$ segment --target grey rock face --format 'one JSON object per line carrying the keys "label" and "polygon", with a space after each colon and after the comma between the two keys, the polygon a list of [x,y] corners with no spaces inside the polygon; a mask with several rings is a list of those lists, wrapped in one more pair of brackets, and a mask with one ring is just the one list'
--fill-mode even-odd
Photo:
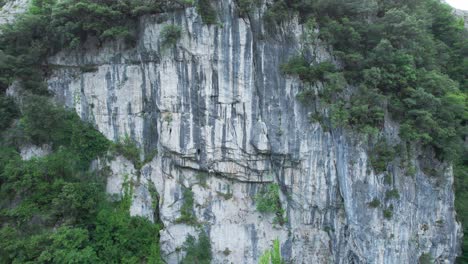
{"label": "grey rock face", "polygon": [[[157,149],[158,155],[141,169],[140,184],[135,189],[132,213],[152,218],[154,214],[148,186],[153,183],[159,195],[159,217],[165,227],[161,234],[162,251],[167,263],[177,263],[184,255],[178,250],[189,234],[197,235],[196,228],[177,222],[183,202],[183,187],[191,187],[194,194],[194,213],[211,239],[214,263],[255,263],[275,238],[280,238],[282,255],[293,263],[416,263],[421,254],[429,252],[438,263],[453,263],[459,249],[460,225],[455,221],[453,177],[450,167],[445,170],[443,177],[436,178],[425,175],[415,159],[416,174],[411,177],[397,166],[390,167],[391,183],[384,183],[385,175],[373,173],[365,148],[366,143],[357,136],[340,130],[329,131],[310,121],[309,114],[313,110],[296,101],[296,96],[303,86],[297,79],[283,76],[279,66],[301,50],[302,27],[296,20],[278,27],[275,33],[267,33],[258,11],[249,18],[239,18],[233,0],[218,1],[219,26],[204,25],[194,8],[141,18],[141,30],[136,48],[126,49],[123,43],[108,43],[99,48],[85,47],[80,51],[65,51],[51,58],[49,63],[57,66],[48,81],[49,87],[58,101],[74,109],[85,120],[93,122],[106,137],[115,141],[127,135],[136,140],[147,154]],[[288,222],[283,226],[273,224],[274,215],[263,215],[256,211],[254,197],[262,185],[271,182],[280,184],[282,205],[286,210]],[[124,172],[134,176],[133,167],[121,158],[117,158],[112,165],[113,176],[109,180],[108,192],[118,193]],[[166,24],[176,24],[182,28],[182,38],[174,47],[165,48],[161,45],[160,33]],[[325,46],[317,44],[310,52],[320,61],[331,58]],[[386,200],[385,192],[397,188],[400,198]],[[385,133],[391,134],[398,130],[398,126],[388,121]],[[393,206],[393,216],[387,220],[383,215],[383,209]],[[372,208],[367,204],[375,198],[381,201],[380,208]],[[206,185],[200,183],[199,174],[208,174]],[[82,71],[82,66],[93,66],[94,71]]]}
{"label": "grey rock face", "polygon": [[24,12],[25,12],[28,6],[29,0],[7,0],[4,5],[0,8],[0,25],[8,23],[11,23],[15,18],[15,16]]}
{"label": "grey rock face", "polygon": [[24,160],[30,160],[34,158],[38,158],[43,157],[49,155],[52,151],[51,147],[48,145],[37,146],[33,145],[27,145],[21,147],[20,152],[21,158]]}

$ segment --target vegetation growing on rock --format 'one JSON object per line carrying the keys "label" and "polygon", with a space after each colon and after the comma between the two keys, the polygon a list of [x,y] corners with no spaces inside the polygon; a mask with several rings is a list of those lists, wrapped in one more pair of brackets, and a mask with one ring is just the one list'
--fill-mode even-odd
{"label": "vegetation growing on rock", "polygon": [[[77,48],[86,41],[95,41],[100,45],[106,41],[117,38],[133,44],[137,31],[137,18],[142,15],[162,12],[194,3],[190,1],[123,1],[69,0],[57,2],[52,0],[34,0],[29,12],[19,18],[16,23],[3,27],[0,42],[0,128],[2,132],[0,156],[0,217],[2,224],[0,231],[0,257],[8,262],[46,262],[65,263],[73,260],[82,263],[111,262],[116,259],[132,263],[156,263],[160,262],[157,241],[159,227],[142,218],[129,216],[127,196],[120,202],[112,202],[105,198],[103,184],[105,177],[102,173],[89,170],[91,161],[104,155],[109,149],[109,142],[90,125],[80,121],[77,115],[49,102],[43,79],[48,70],[45,58],[63,48]],[[313,58],[304,53],[284,65],[281,69],[288,74],[295,74],[308,83],[323,82],[325,86],[318,96],[329,106],[330,127],[345,126],[355,128],[365,133],[374,132],[383,127],[384,112],[388,110],[401,124],[401,137],[407,142],[417,142],[434,149],[440,159],[456,162],[457,188],[457,206],[466,229],[468,220],[466,198],[467,191],[466,159],[458,159],[464,156],[463,139],[466,135],[466,99],[467,49],[466,36],[459,22],[451,16],[449,10],[433,0],[397,1],[380,1],[377,6],[365,6],[364,1],[276,0],[264,16],[272,29],[290,17],[290,12],[296,12],[310,26],[316,25],[320,29],[318,37],[332,44],[335,56],[344,64],[340,68],[328,61],[312,64]],[[259,212],[275,213],[275,221],[282,224],[286,221],[279,197],[279,185],[270,185],[255,198]],[[209,263],[212,257],[208,237],[203,232],[197,240],[190,236],[185,246],[187,253],[183,263]],[[24,143],[52,145],[53,153],[47,156],[26,161],[21,160],[18,149]],[[394,154],[392,147],[385,145],[375,153],[371,161],[379,173],[385,171]],[[31,95],[19,106],[4,95],[6,88],[16,80]],[[211,0],[199,0],[196,6],[206,24],[215,24],[218,18]],[[182,222],[195,223],[193,212],[193,193],[187,188],[183,193],[184,201],[181,211]],[[166,43],[173,45],[181,35],[177,28],[168,28],[163,35]],[[124,142],[121,151],[136,162],[140,160],[138,150]],[[353,85],[357,90],[347,99],[343,87],[347,84]],[[306,90],[298,96],[304,101],[311,101],[315,94]],[[248,14],[251,5],[241,0],[239,5],[243,14]],[[383,210],[384,217],[391,218],[394,210],[391,206]],[[398,192],[389,191],[387,199],[399,198]],[[91,72],[95,68],[82,68],[82,72]]]}
{"label": "vegetation growing on rock", "polygon": [[[76,113],[53,104],[47,96],[43,76],[47,71],[46,57],[63,48],[75,48],[88,39],[95,38],[101,42],[115,38],[133,39],[136,26],[136,18],[143,14],[158,12],[170,7],[167,1],[155,1],[150,5],[144,1],[80,1],[70,0],[57,2],[52,0],[35,0],[27,13],[19,16],[14,24],[2,26],[0,42],[0,120],[1,131],[0,150],[0,259],[6,263],[112,263],[116,261],[127,263],[161,263],[158,244],[159,226],[141,217],[131,217],[129,213],[130,199],[128,191],[119,202],[106,197],[105,190],[106,172],[91,169],[91,162],[98,158],[103,158],[112,144],[89,124],[80,120]],[[19,153],[20,148],[28,144],[51,146],[52,153],[43,157],[37,157],[30,160],[22,160]],[[24,91],[20,105],[16,105],[14,100],[5,96],[5,90],[15,80],[18,84]],[[131,159],[139,158],[138,151],[128,144],[123,144],[121,150]]]}
{"label": "vegetation growing on rock", "polygon": [[[389,1],[319,0],[274,0],[263,18],[270,28],[276,28],[296,14],[304,24],[306,34],[305,39],[312,43],[319,38],[332,46],[332,53],[339,62],[339,69],[329,69],[328,73],[342,73],[346,81],[341,86],[349,85],[355,90],[351,94],[343,92],[343,88],[335,90],[326,79],[314,76],[317,66],[315,59],[310,53],[304,52],[293,58],[282,67],[283,72],[299,76],[304,81],[310,83],[323,82],[325,92],[319,93],[318,99],[331,109],[326,117],[319,117],[320,113],[312,114],[314,121],[328,121],[342,127],[349,127],[374,136],[383,128],[384,114],[387,110],[389,116],[400,123],[400,136],[403,141],[422,146],[425,151],[433,149],[438,159],[455,165],[456,206],[458,214],[463,223],[465,234],[468,234],[468,205],[466,197],[468,192],[467,155],[465,140],[467,135],[468,51],[468,34],[461,19],[454,17],[451,8],[437,0]],[[394,154],[391,146],[377,146],[378,154],[370,153],[372,165],[377,172],[385,171]],[[298,97],[302,102],[312,102],[317,99],[315,93],[306,88]],[[415,176],[415,166],[407,159],[406,169],[408,176]],[[465,236],[463,260],[468,261],[468,244]],[[390,216],[391,211],[386,211],[386,216]]]}
{"label": "vegetation growing on rock", "polygon": [[259,212],[264,213],[272,213],[275,215],[274,222],[283,225],[286,221],[285,214],[285,210],[282,208],[281,203],[279,189],[279,184],[270,184],[264,187],[255,197],[256,207]]}
{"label": "vegetation growing on rock", "polygon": [[200,231],[197,239],[193,236],[189,235],[184,243],[183,248],[186,253],[185,257],[182,259],[181,264],[211,264],[212,256],[210,240],[208,236],[205,231]]}
{"label": "vegetation growing on rock", "polygon": [[193,207],[194,207],[194,196],[193,191],[189,188],[183,187],[182,205],[180,209],[180,217],[175,221],[178,223],[185,223],[191,225],[195,225],[198,223],[195,215]]}
{"label": "vegetation growing on rock", "polygon": [[268,250],[267,250],[261,255],[259,260],[259,264],[281,264],[285,263],[282,259],[279,239],[275,239],[273,242],[272,248]]}
{"label": "vegetation growing on rock", "polygon": [[180,38],[181,36],[182,30],[179,26],[175,25],[167,25],[162,29],[161,34],[162,42],[163,46],[167,47],[175,45]]}

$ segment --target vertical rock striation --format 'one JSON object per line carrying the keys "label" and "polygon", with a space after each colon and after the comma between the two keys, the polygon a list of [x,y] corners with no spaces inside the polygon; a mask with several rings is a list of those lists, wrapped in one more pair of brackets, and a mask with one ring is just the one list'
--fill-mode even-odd
{"label": "vertical rock striation", "polygon": [[[198,222],[210,237],[214,259],[212,263],[255,263],[274,238],[280,238],[282,255],[293,263],[416,263],[421,254],[428,253],[440,263],[453,263],[459,249],[460,227],[455,219],[452,170],[445,167],[442,178],[425,175],[417,159],[415,176],[406,175],[397,165],[391,166],[388,175],[374,173],[370,166],[365,143],[359,136],[340,130],[326,130],[318,124],[310,121],[309,114],[312,110],[296,101],[296,95],[304,86],[297,79],[284,76],[280,71],[280,65],[299,52],[302,27],[297,21],[290,21],[268,34],[259,11],[245,18],[239,17],[234,0],[224,0],[217,3],[219,25],[204,25],[194,8],[142,18],[137,47],[128,49],[120,42],[107,43],[96,49],[92,42],[78,51],[63,51],[49,60],[54,69],[47,83],[58,101],[75,110],[85,120],[92,122],[109,139],[116,140],[128,136],[136,140],[146,154],[157,150],[158,155],[137,172],[132,164],[120,157],[110,163],[109,193],[118,193],[125,176],[137,181],[131,212],[152,219],[155,215],[150,187],[154,185],[159,196],[158,216],[164,225],[161,235],[162,252],[168,263],[176,263],[184,256],[180,249],[188,234],[197,235],[197,228],[177,221],[180,216],[184,188],[191,188],[194,195],[193,210]],[[280,184],[282,205],[286,209],[287,223],[282,226],[273,223],[274,216],[256,212],[254,198],[260,187],[271,182]],[[167,23],[182,27],[182,37],[174,47],[162,46],[161,31]],[[319,62],[331,58],[325,46],[317,44],[311,51]],[[398,126],[388,121],[385,131],[390,137],[398,131]],[[399,198],[386,199],[386,191],[398,189]],[[393,206],[393,216],[385,219],[382,209]],[[379,208],[372,208],[368,203],[377,198],[382,204]]]}

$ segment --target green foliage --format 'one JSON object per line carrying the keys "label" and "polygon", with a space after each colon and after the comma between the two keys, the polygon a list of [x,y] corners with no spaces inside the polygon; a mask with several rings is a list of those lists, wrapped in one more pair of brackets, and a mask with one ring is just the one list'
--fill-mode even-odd
{"label": "green foliage", "polygon": [[284,22],[290,17],[290,13],[285,2],[283,1],[274,1],[269,7],[264,14],[263,18],[265,23],[266,28],[271,32],[275,32],[279,25]]}
{"label": "green foliage", "polygon": [[389,185],[391,185],[393,181],[392,176],[388,173],[386,173],[384,177],[384,184]]}
{"label": "green foliage", "polygon": [[212,259],[211,245],[210,240],[205,231],[199,231],[198,241],[193,236],[189,235],[184,243],[183,248],[187,255],[182,259],[181,264],[210,264]]}
{"label": "green foliage", "polygon": [[204,23],[209,25],[212,24],[216,24],[217,22],[217,16],[216,9],[214,8],[212,0],[198,0],[197,5],[197,11],[200,15]]}
{"label": "green foliage", "polygon": [[183,201],[182,205],[180,209],[181,216],[177,219],[176,220],[177,223],[185,223],[189,225],[196,225],[199,223],[198,222],[194,213],[194,208],[193,210],[194,202],[194,195],[193,191],[189,188],[183,187]]}
{"label": "green foliage", "polygon": [[384,209],[383,212],[383,214],[384,218],[389,219],[391,219],[393,215],[393,205],[388,206],[390,207]]}
{"label": "green foliage", "polygon": [[380,206],[381,204],[380,200],[378,198],[374,198],[371,202],[368,203],[369,207],[374,208],[376,208]]}
{"label": "green foliage", "polygon": [[114,145],[115,151],[123,156],[134,164],[136,168],[141,168],[141,159],[140,157],[141,153],[135,141],[128,136],[126,136]]}
{"label": "green foliage", "polygon": [[94,249],[90,244],[88,230],[80,228],[61,227],[54,233],[50,234],[47,239],[50,243],[37,259],[41,262],[62,263],[89,263],[89,264],[98,262],[99,260]]}
{"label": "green foliage", "polygon": [[144,159],[142,159],[143,154],[141,149],[138,146],[136,140],[132,139],[127,135],[122,138],[117,142],[112,145],[112,151],[123,156],[128,160],[132,162],[136,169],[137,169],[138,173],[145,164],[152,161],[157,154],[157,149],[152,150],[147,153],[144,153]]}
{"label": "green foliage", "polygon": [[431,257],[430,253],[424,253],[419,257],[418,264],[433,264],[434,262],[432,256]]}
{"label": "green foliage", "polygon": [[397,189],[393,189],[388,191],[387,190],[385,197],[386,200],[395,199],[399,199],[400,197],[399,193]]}
{"label": "green foliage", "polygon": [[154,264],[159,262],[158,243],[157,238],[159,227],[142,218],[130,217],[128,200],[124,197],[121,202],[111,203],[106,199],[104,185],[105,179],[99,171],[89,171],[91,161],[105,154],[109,147],[109,142],[88,124],[81,121],[75,114],[53,104],[40,95],[25,99],[24,114],[18,128],[14,128],[36,143],[50,143],[53,147],[53,153],[44,157],[23,161],[14,147],[7,142],[1,142],[0,161],[0,218],[3,224],[0,230],[0,258],[8,263],[40,262],[55,263],[111,263],[117,260],[128,263],[135,263],[152,259]]}
{"label": "green foliage", "polygon": [[96,219],[96,227],[92,238],[95,242],[95,247],[99,257],[104,263],[111,263],[116,260],[120,260],[125,263],[137,263],[148,259],[154,247],[158,247],[157,242],[157,238],[159,230],[158,226],[153,224],[146,219],[141,217],[130,217],[128,210],[115,209],[109,208],[100,211]]}
{"label": "green foliage", "polygon": [[[46,58],[64,47],[74,48],[91,38],[101,42],[116,38],[131,39],[137,31],[136,23],[138,15],[160,12],[181,5],[171,1],[124,0],[120,1],[74,0],[57,1],[51,0],[33,0],[27,13],[18,16],[15,23],[1,26],[0,53],[0,128],[3,132],[0,141],[0,257],[1,263],[161,263],[158,241],[159,226],[139,217],[131,217],[129,213],[131,184],[126,185],[125,195],[121,201],[111,203],[105,194],[105,171],[91,170],[91,162],[109,151],[110,142],[90,125],[80,120],[76,113],[54,104],[46,97],[47,93],[42,76],[47,70]],[[39,145],[48,143],[52,148],[52,153],[44,157],[22,160],[17,149],[27,143]],[[5,96],[5,90],[15,79],[26,92],[21,101],[21,114],[11,99]],[[138,152],[131,144],[124,144],[121,151],[135,160]],[[95,71],[93,66],[81,68],[83,72]]]}
{"label": "green foliage", "polygon": [[[104,154],[108,151],[110,144],[108,140],[87,123],[82,122],[76,114],[53,104],[44,96],[32,95],[23,100],[23,115],[16,127],[11,127],[5,132],[21,139],[17,140],[8,140],[2,139],[0,155],[0,199],[0,218],[4,224],[0,230],[0,259],[13,263],[36,262],[59,263],[109,263],[117,260],[125,262],[138,262],[153,259],[156,264],[160,253],[154,253],[158,246],[157,237],[159,227],[144,219],[130,217],[127,206],[109,203],[106,198],[104,185],[105,179],[99,171],[89,171],[91,161]],[[23,144],[26,139],[35,144],[49,143],[53,148],[53,152],[47,156],[26,161],[21,160],[14,144],[19,142]]]}
{"label": "green foliage", "polygon": [[273,246],[270,250],[266,250],[261,256],[259,260],[259,264],[281,264],[285,263],[282,259],[279,239],[275,239],[273,242]]}
{"label": "green foliage", "polygon": [[26,13],[18,16],[14,23],[1,26],[2,37],[0,41],[0,92],[4,92],[13,80],[18,80],[23,88],[38,93],[47,94],[46,88],[42,80],[44,69],[48,66],[42,63],[47,57],[64,48],[77,48],[81,44],[91,39],[96,40],[101,44],[106,41],[114,39],[122,39],[131,44],[135,42],[138,29],[138,17],[147,14],[159,13],[176,8],[183,8],[186,3],[174,0],[165,1],[161,0],[148,1],[144,0],[121,0],[117,1],[83,0],[66,0],[62,1],[48,0],[34,0]]}
{"label": "green foliage", "polygon": [[335,128],[344,126],[347,124],[350,117],[349,112],[345,107],[343,103],[338,103],[334,104],[330,104],[330,121],[332,128]]}
{"label": "green foliage", "polygon": [[197,180],[199,185],[204,188],[205,188],[209,187],[207,185],[207,180],[209,176],[208,173],[204,172],[199,172],[201,173],[197,173],[195,176]]}
{"label": "green foliage", "polygon": [[[82,164],[90,164],[89,157],[85,155],[78,155],[69,147],[62,145],[48,156],[27,161],[20,160],[19,155],[9,155],[10,159],[1,158],[1,180],[0,196],[2,200],[0,217],[5,225],[0,230],[0,258],[13,262],[28,262],[26,261],[61,263],[111,263],[116,260],[135,262],[146,260],[157,245],[157,236],[159,227],[142,218],[129,216],[128,206],[123,205],[125,198],[119,203],[109,203],[105,196],[104,180],[99,174],[88,172]],[[21,197],[20,201],[11,206],[17,197]]]}
{"label": "green foliage", "polygon": [[156,189],[154,182],[151,180],[149,180],[147,185],[148,191],[150,194],[152,201],[152,206],[155,212],[159,211],[158,210],[159,195]]}
{"label": "green foliage", "polygon": [[225,193],[217,191],[216,194],[222,197],[223,197],[224,200],[228,200],[232,198],[233,196],[233,195],[232,191],[229,191]]}
{"label": "green foliage", "polygon": [[255,7],[255,6],[259,6],[261,4],[261,0],[238,0],[236,1],[239,14],[239,17],[248,17],[252,12]]}
{"label": "green foliage", "polygon": [[303,56],[297,56],[292,58],[285,64],[281,65],[281,69],[283,73],[291,75],[296,75],[302,80],[306,82],[313,83],[317,81],[325,81],[325,77],[327,73],[332,73],[336,71],[335,66],[330,62],[322,62],[315,65],[311,65]]}
{"label": "green foliage", "polygon": [[0,95],[0,130],[3,131],[8,128],[14,119],[19,116],[19,111],[16,105],[12,99],[6,96]]}
{"label": "green foliage", "polygon": [[286,221],[285,215],[284,217],[285,212],[281,205],[280,195],[279,190],[279,184],[269,184],[264,188],[255,196],[256,208],[259,212],[264,213],[271,213],[275,214],[274,221],[282,226]]}
{"label": "green foliage", "polygon": [[376,173],[381,173],[387,170],[388,163],[390,163],[396,156],[396,154],[394,148],[387,143],[385,139],[381,139],[371,148],[370,159],[370,161]]}
{"label": "green foliage", "polygon": [[161,42],[164,47],[167,47],[175,45],[180,38],[181,36],[182,30],[180,26],[171,24],[167,24],[169,25],[165,25],[161,31]]}
{"label": "green foliage", "polygon": [[[351,95],[338,91],[329,93],[325,92],[320,95],[322,100],[334,106],[331,117],[336,125],[343,126],[347,124],[361,131],[374,133],[383,127],[384,110],[388,109],[391,116],[401,123],[400,135],[405,141],[418,143],[435,148],[438,158],[452,161],[461,155],[466,128],[467,110],[466,106],[468,71],[467,54],[468,37],[462,23],[452,15],[451,9],[437,0],[419,0],[408,3],[404,1],[380,1],[373,3],[366,1],[328,1],[324,0],[306,1],[296,1],[276,0],[265,14],[265,19],[270,20],[274,18],[275,23],[289,19],[291,12],[297,12],[304,22],[313,20],[313,28],[318,27],[320,38],[333,46],[334,55],[342,62],[340,71],[346,78],[346,83],[358,88],[357,92]],[[305,82],[314,83],[322,80],[314,74],[315,65],[300,56],[292,58],[288,64],[281,66],[284,73],[297,75]],[[301,101],[311,101],[305,98],[307,94],[301,93]]]}
{"label": "green foliage", "polygon": [[23,132],[20,133],[37,145],[52,143],[53,148],[57,149],[61,146],[66,147],[80,157],[80,161],[85,164],[89,162],[97,156],[103,155],[107,150],[110,144],[108,140],[103,135],[98,132],[89,124],[82,122],[76,114],[76,113],[55,105],[47,98],[42,96],[31,96],[26,98],[21,121],[18,129]]}
{"label": "green foliage", "polygon": [[137,21],[138,16],[149,14],[160,13],[175,7],[176,1],[150,1],[138,0],[134,1],[124,0],[119,1],[73,0],[61,1],[51,6],[51,26],[56,30],[54,38],[61,41],[60,45],[75,47],[84,41],[90,36],[96,37],[101,41],[118,38],[122,39],[126,39],[131,42],[135,41]]}
{"label": "green foliage", "polygon": [[462,225],[464,234],[464,238],[463,242],[461,246],[463,251],[459,259],[459,263],[464,263],[468,262],[468,240],[467,236],[468,232],[468,153],[466,149],[465,152],[461,159],[454,165],[455,187],[455,205],[457,212],[457,216]]}
{"label": "green foliage", "polygon": [[416,167],[414,165],[410,165],[406,168],[406,172],[408,176],[410,176],[414,177],[416,174]]}
{"label": "green foliage", "polygon": [[391,219],[393,215],[393,211],[388,209],[384,209],[383,212],[384,217],[387,219]]}

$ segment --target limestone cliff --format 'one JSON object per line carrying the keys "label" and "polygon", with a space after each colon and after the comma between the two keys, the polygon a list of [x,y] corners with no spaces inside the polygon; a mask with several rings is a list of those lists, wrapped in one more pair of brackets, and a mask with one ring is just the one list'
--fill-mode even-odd
{"label": "limestone cliff", "polygon": [[[282,255],[293,263],[416,263],[421,254],[428,253],[439,263],[453,263],[459,249],[461,229],[455,218],[452,170],[444,167],[445,177],[436,178],[426,175],[417,159],[413,160],[416,170],[414,175],[406,175],[396,161],[389,169],[390,183],[384,174],[376,174],[370,165],[366,142],[356,134],[338,129],[328,130],[309,118],[310,109],[297,101],[296,96],[303,86],[299,79],[283,76],[279,66],[300,50],[303,27],[295,20],[283,25],[275,34],[266,33],[259,8],[251,17],[239,18],[234,0],[217,1],[219,24],[210,26],[204,24],[194,8],[140,18],[141,28],[136,47],[130,48],[119,42],[106,43],[97,49],[92,42],[78,51],[63,51],[49,60],[54,69],[48,80],[48,86],[58,102],[75,109],[82,119],[94,123],[107,138],[115,140],[128,136],[136,140],[147,155],[157,150],[157,155],[139,170],[121,156],[109,164],[112,170],[107,189],[111,193],[119,193],[124,177],[130,176],[136,184],[131,212],[154,220],[157,216],[165,226],[161,234],[161,248],[167,263],[178,263],[184,252],[179,250],[188,234],[197,235],[197,227],[177,222],[183,202],[183,189],[191,187],[194,194],[194,211],[198,221],[210,237],[215,263],[257,263],[259,257],[275,238],[280,238]],[[259,214],[256,209],[254,198],[260,187],[271,182],[279,183],[282,207],[286,209],[287,223],[282,226],[273,223],[274,215]],[[175,46],[165,47],[161,40],[161,31],[167,23],[182,27],[182,37]],[[318,43],[310,50],[319,61],[330,59],[326,45]],[[388,119],[384,133],[398,143],[398,126]],[[382,208],[373,208],[368,205],[374,199],[381,201],[383,207],[393,206],[393,216],[385,219]],[[159,196],[157,212],[152,205],[154,197],[150,192],[153,184]],[[399,199],[386,199],[386,191],[398,189]],[[206,184],[200,184],[200,175],[207,175]]]}

